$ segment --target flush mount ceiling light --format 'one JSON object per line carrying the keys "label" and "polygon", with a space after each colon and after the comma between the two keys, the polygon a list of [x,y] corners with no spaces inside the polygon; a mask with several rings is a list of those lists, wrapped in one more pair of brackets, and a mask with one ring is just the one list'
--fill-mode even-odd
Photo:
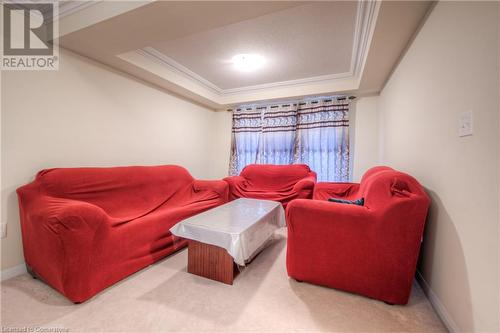
{"label": "flush mount ceiling light", "polygon": [[255,71],[263,66],[265,62],[265,60],[263,56],[256,54],[236,54],[231,60],[234,66],[238,71],[247,72]]}

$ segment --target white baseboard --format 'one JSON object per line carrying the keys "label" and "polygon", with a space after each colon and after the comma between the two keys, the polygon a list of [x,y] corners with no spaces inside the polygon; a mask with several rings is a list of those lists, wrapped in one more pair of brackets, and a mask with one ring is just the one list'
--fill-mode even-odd
{"label": "white baseboard", "polygon": [[439,298],[425,280],[418,270],[416,273],[416,278],[419,283],[425,294],[428,298],[432,306],[448,330],[448,331],[452,333],[456,333],[461,332],[458,326],[448,312],[443,304]]}
{"label": "white baseboard", "polygon": [[20,265],[5,269],[1,271],[1,281],[3,281],[14,277],[22,274],[27,273],[26,267],[24,263]]}

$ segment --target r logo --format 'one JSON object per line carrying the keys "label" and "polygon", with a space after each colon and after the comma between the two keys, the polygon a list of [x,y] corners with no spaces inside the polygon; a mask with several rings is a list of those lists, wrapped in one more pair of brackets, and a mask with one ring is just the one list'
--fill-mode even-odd
{"label": "r logo", "polygon": [[6,56],[53,56],[53,45],[51,42],[54,37],[53,19],[54,11],[54,3],[3,3],[3,28],[4,32],[3,45],[3,54]]}

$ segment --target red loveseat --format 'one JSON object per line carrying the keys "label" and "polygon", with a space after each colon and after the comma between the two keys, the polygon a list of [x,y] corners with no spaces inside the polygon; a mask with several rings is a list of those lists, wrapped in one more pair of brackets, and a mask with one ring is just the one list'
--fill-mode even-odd
{"label": "red loveseat", "polygon": [[[312,200],[295,200],[289,204],[286,211],[288,232],[287,249],[287,270],[289,276],[298,280],[326,286],[363,295],[393,304],[404,304],[408,301],[415,272],[426,216],[430,201],[420,184],[413,177],[387,167],[376,167],[366,173],[359,184],[351,183],[317,183]],[[326,200],[332,197],[351,200],[364,198],[364,206],[330,202]]]}
{"label": "red loveseat", "polygon": [[184,247],[187,242],[172,235],[168,230],[180,220],[227,202],[228,190],[224,181],[196,181],[184,168],[177,166],[130,167],[100,168],[73,168],[51,169],[40,171],[33,182],[18,189],[24,256],[29,271],[59,291],[75,303],[83,302],[110,285]]}
{"label": "red loveseat", "polygon": [[250,198],[279,201],[285,207],[291,200],[299,198],[311,198],[316,180],[316,173],[310,170],[308,166],[303,164],[285,165],[255,164],[250,164],[243,168],[239,176],[227,177],[223,179],[229,184],[229,200],[233,200],[239,198]]}

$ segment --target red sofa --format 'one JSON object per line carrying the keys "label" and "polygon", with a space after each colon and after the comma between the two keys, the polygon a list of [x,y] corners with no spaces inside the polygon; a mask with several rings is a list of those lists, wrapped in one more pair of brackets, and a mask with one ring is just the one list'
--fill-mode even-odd
{"label": "red sofa", "polygon": [[[286,211],[288,232],[287,251],[287,270],[290,277],[303,281],[356,293],[394,304],[406,304],[409,298],[417,262],[426,216],[430,201],[422,187],[413,177],[387,167],[377,167],[368,171],[363,177],[360,184],[352,183],[318,183],[315,187],[313,200],[294,200],[288,206]],[[332,197],[351,200],[364,198],[364,206],[330,202],[326,200]]]}
{"label": "red sofa", "polygon": [[308,166],[303,164],[285,165],[255,164],[245,166],[239,176],[227,177],[223,179],[229,184],[229,200],[233,200],[239,198],[250,198],[279,201],[285,207],[291,200],[299,198],[311,198],[316,180],[316,173],[310,170]]}
{"label": "red sofa", "polygon": [[24,255],[28,269],[34,274],[75,302],[83,302],[110,285],[174,252],[185,246],[187,241],[175,237],[168,231],[173,225],[183,219],[227,202],[228,190],[227,184],[222,181],[196,181],[184,168],[177,166],[162,166],[138,167],[96,168],[73,168],[51,169],[40,171],[33,182],[18,189]]}

